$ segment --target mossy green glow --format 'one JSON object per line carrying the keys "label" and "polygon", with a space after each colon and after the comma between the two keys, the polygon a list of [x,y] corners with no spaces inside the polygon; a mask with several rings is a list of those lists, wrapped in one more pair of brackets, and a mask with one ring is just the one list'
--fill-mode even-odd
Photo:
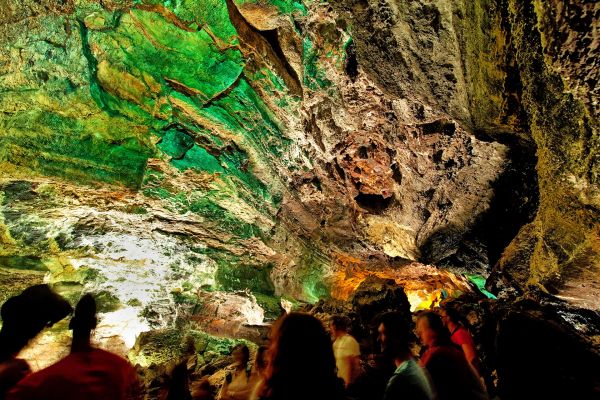
{"label": "mossy green glow", "polygon": [[112,31],[90,31],[90,43],[94,43],[96,56],[100,56],[104,53],[109,56],[110,63],[116,67],[126,69],[131,66],[152,76],[157,82],[166,81],[177,87],[183,87],[202,101],[211,99],[229,87],[239,76],[243,68],[243,61],[240,51],[234,48],[222,50],[218,48],[210,35],[204,30],[189,32],[178,28],[169,22],[160,14],[134,9],[121,17],[118,27]]}
{"label": "mossy green glow", "polygon": [[538,147],[538,163],[536,168],[539,176],[540,208],[533,223],[534,245],[530,255],[528,282],[518,282],[523,285],[543,285],[560,286],[561,277],[571,274],[593,277],[596,273],[600,249],[598,245],[598,212],[591,206],[582,204],[582,199],[569,181],[580,179],[594,186],[598,176],[597,150],[600,145],[598,122],[589,117],[583,104],[566,91],[562,78],[546,64],[541,36],[537,26],[539,22],[534,6],[536,2],[524,4],[511,0],[508,5],[516,55],[523,83],[523,102],[528,114],[532,136]]}
{"label": "mossy green glow", "polygon": [[230,21],[225,0],[205,0],[201,1],[189,0],[170,1],[150,0],[141,1],[137,0],[133,4],[144,5],[161,5],[170,10],[183,22],[191,29],[199,30],[203,29],[207,30],[219,40],[219,47],[224,48],[230,46],[234,46],[238,44],[237,33]]}
{"label": "mossy green glow", "polygon": [[292,14],[298,12],[302,15],[306,15],[307,9],[305,5],[304,5],[302,1],[288,0],[235,0],[235,3],[239,5],[249,4],[253,4],[265,6],[266,5],[271,5],[278,8],[279,11],[283,14]]}
{"label": "mossy green glow", "polygon": [[487,297],[492,299],[496,299],[496,296],[491,293],[485,289],[486,280],[487,279],[478,275],[467,275],[468,279]]}
{"label": "mossy green glow", "polygon": [[243,343],[252,348],[257,346],[244,340],[235,340],[217,337],[198,331],[184,327],[165,329],[143,333],[138,339],[136,345],[133,350],[129,353],[128,358],[135,364],[139,364],[146,367],[153,365],[158,365],[188,357],[192,354],[196,354],[199,359],[198,365],[203,365],[218,357],[229,354],[231,350],[236,344]]}
{"label": "mossy green glow", "polygon": [[[33,48],[32,54],[44,54],[32,64],[22,66],[33,82],[48,81],[29,91],[6,89],[0,80],[1,109],[17,109],[0,122],[6,133],[0,134],[0,161],[43,175],[56,176],[84,184],[109,184],[141,190],[135,202],[119,209],[129,214],[152,215],[157,208],[180,214],[194,214],[190,219],[220,239],[224,248],[210,248],[210,258],[218,265],[217,286],[230,290],[246,288],[270,296],[274,290],[269,274],[272,267],[267,257],[259,262],[253,259],[254,244],[269,247],[269,236],[287,185],[280,170],[297,168],[297,160],[308,159],[286,135],[287,128],[277,116],[285,114],[300,118],[300,98],[289,93],[284,80],[270,65],[245,60],[235,28],[230,20],[226,0],[174,1],[146,0],[115,4],[113,8],[89,1],[76,2],[73,10],[61,15],[47,17],[51,39],[43,26],[33,34],[17,33],[14,48]],[[50,252],[57,257],[66,249],[44,237],[48,231],[34,229],[34,222],[26,221],[22,228],[34,233],[27,234],[14,227],[1,236],[2,241],[14,241],[21,250],[29,243],[36,243],[31,252]],[[236,4],[263,7],[272,15],[294,17],[308,13],[302,1],[288,0],[253,1],[240,0]],[[315,90],[331,84],[318,64],[326,57],[307,39],[304,60],[307,66],[307,79]],[[323,267],[312,273],[313,261],[302,260],[303,276],[308,276],[304,298],[315,300],[328,292],[320,282]],[[247,255],[233,256],[231,250],[250,249]],[[56,71],[56,77],[36,74]],[[181,185],[187,179],[193,180],[193,186]],[[304,34],[295,31],[301,41]]]}

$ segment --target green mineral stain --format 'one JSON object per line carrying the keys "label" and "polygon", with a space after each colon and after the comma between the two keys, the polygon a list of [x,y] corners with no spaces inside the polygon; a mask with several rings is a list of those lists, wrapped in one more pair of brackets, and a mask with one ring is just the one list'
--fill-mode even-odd
{"label": "green mineral stain", "polygon": [[267,295],[257,292],[253,292],[258,304],[264,311],[266,319],[276,319],[281,313],[280,298],[275,296]]}
{"label": "green mineral stain", "polygon": [[4,268],[18,270],[45,272],[48,270],[40,257],[34,256],[0,256],[0,268]]}
{"label": "green mineral stain", "polygon": [[137,0],[133,3],[139,5],[148,4],[161,5],[170,10],[183,22],[187,24],[190,29],[209,30],[221,43],[223,47],[230,46],[234,46],[238,44],[237,33],[229,18],[227,7],[225,0],[204,0],[200,1],[194,0],[183,0],[173,1],[167,0],[163,1],[159,0]]}
{"label": "green mineral stain", "polygon": [[168,21],[158,13],[134,9],[122,16],[118,27],[113,31],[90,32],[90,41],[108,56],[109,63],[117,68],[134,71],[128,66],[133,66],[153,77],[156,82],[160,82],[174,90],[190,96],[194,96],[203,101],[207,101],[227,89],[237,80],[243,69],[244,61],[240,51],[235,48],[220,49],[206,30],[192,31],[182,30]]}
{"label": "green mineral stain", "polygon": [[180,132],[176,130],[169,130],[163,137],[160,143],[157,147],[165,153],[173,158],[178,160],[182,159],[185,155],[194,145],[194,140],[188,135],[184,133]]}
{"label": "green mineral stain", "polygon": [[298,13],[301,15],[306,15],[307,11],[306,7],[302,1],[286,0],[235,0],[235,3],[240,6],[247,4],[253,4],[258,5],[264,7],[269,6],[273,6],[277,8],[281,14],[292,15],[290,14]]}
{"label": "green mineral stain", "polygon": [[[152,152],[135,137],[123,137],[123,133],[119,130],[123,125],[102,126],[94,125],[109,122],[105,119],[75,120],[52,112],[30,112],[19,114],[16,118],[0,121],[0,127],[12,134],[0,137],[0,161],[7,161],[16,165],[23,165],[33,167],[45,174],[86,182],[98,181],[112,183],[121,183],[129,187],[139,187],[143,178],[147,159]],[[56,134],[57,130],[63,134]],[[94,129],[98,126],[99,130]]]}
{"label": "green mineral stain", "polygon": [[304,68],[304,85],[312,90],[324,89],[332,86],[332,82],[326,78],[325,73],[319,66],[319,53],[313,42],[306,36],[303,41],[303,57],[302,57]]}
{"label": "green mineral stain", "polygon": [[192,148],[187,151],[182,159],[176,159],[171,162],[176,168],[183,170],[191,168],[209,172],[209,173],[222,172],[223,170],[218,160],[204,149],[195,144]]}
{"label": "green mineral stain", "polygon": [[467,278],[487,297],[491,299],[496,299],[496,296],[491,293],[485,289],[486,279],[478,275],[467,275]]}
{"label": "green mineral stain", "polygon": [[206,248],[200,251],[215,262],[218,268],[215,277],[217,284],[217,289],[230,291],[250,289],[255,294],[260,293],[267,296],[274,296],[274,286],[270,278],[270,273],[272,268],[272,264],[263,265],[258,263],[249,256],[242,256],[234,254],[222,249]]}

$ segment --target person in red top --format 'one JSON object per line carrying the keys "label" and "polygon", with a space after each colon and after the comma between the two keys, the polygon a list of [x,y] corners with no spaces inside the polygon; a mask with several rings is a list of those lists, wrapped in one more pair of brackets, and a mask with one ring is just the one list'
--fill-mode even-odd
{"label": "person in red top", "polygon": [[416,330],[419,337],[426,350],[422,355],[420,361],[421,365],[427,369],[437,392],[438,400],[487,400],[488,398],[484,388],[473,369],[467,361],[462,351],[450,340],[448,331],[443,324],[440,316],[432,312],[427,312],[418,316]]}
{"label": "person in red top", "polygon": [[461,317],[457,310],[451,307],[446,308],[441,310],[440,315],[444,324],[449,332],[451,341],[462,349],[467,360],[478,374],[481,377],[481,367],[473,339],[469,331],[461,322]]}
{"label": "person in red top", "polygon": [[52,366],[27,376],[16,385],[7,395],[7,400],[41,399],[48,400],[141,400],[141,393],[136,371],[126,360],[112,353],[93,347],[90,342],[91,332],[97,325],[95,299],[90,295],[86,293],[77,305],[69,326],[73,331],[73,337],[71,351],[69,355]]}

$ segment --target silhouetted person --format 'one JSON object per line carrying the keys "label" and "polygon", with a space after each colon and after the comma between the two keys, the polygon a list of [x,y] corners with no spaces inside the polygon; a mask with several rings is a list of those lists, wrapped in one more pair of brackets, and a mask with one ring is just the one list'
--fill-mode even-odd
{"label": "silhouetted person", "polygon": [[248,365],[250,357],[249,348],[245,345],[238,345],[231,351],[234,358],[233,370],[228,373],[219,393],[218,400],[247,400],[249,397],[254,387],[253,382],[251,382],[251,371]]}
{"label": "silhouetted person", "polygon": [[70,321],[69,328],[73,330],[73,337],[70,354],[52,366],[30,375],[21,381],[9,392],[7,399],[11,400],[32,399],[57,400],[127,400],[140,398],[139,384],[135,370],[125,359],[106,351],[95,348],[90,343],[91,333],[97,324],[95,299],[87,293],[77,304],[74,315]]}
{"label": "silhouetted person", "polygon": [[330,330],[333,340],[334,338],[333,347],[334,354],[336,361],[337,375],[344,380],[346,387],[356,379],[360,372],[360,348],[358,343],[354,337],[349,334],[350,324],[349,318],[339,315],[334,315],[330,322]]}
{"label": "silhouetted person", "polygon": [[390,312],[385,314],[381,317],[378,329],[382,352],[394,360],[396,368],[386,387],[383,399],[386,400],[404,399],[409,400],[430,400],[434,399],[434,392],[426,373],[414,358],[410,350],[411,338],[411,333],[410,324],[408,320],[403,314],[395,312]]}
{"label": "silhouetted person", "polygon": [[189,388],[189,379],[187,367],[187,362],[179,363],[172,371],[169,387],[169,391],[166,400],[193,400]]}
{"label": "silhouetted person", "polygon": [[3,304],[0,312],[2,317],[3,324],[0,333],[0,399],[3,399],[7,391],[31,371],[26,361],[16,358],[18,354],[28,343],[32,339],[45,328],[52,325],[65,317],[72,312],[72,308],[66,300],[54,292],[46,285],[36,285],[26,289],[20,294],[10,298]]}
{"label": "silhouetted person", "polygon": [[266,378],[267,371],[268,365],[268,347],[263,345],[258,348],[255,357],[255,359],[252,371],[252,376],[253,388],[251,394],[250,399],[258,397],[258,392]]}
{"label": "silhouetted person", "polygon": [[430,375],[439,400],[477,400],[488,399],[485,391],[475,372],[466,359],[462,350],[451,341],[448,332],[439,315],[432,312],[428,312],[418,316],[417,323],[417,333],[422,343],[426,348],[421,358],[421,364],[426,368]]}
{"label": "silhouetted person", "polygon": [[285,316],[274,326],[269,351],[269,365],[267,369],[266,379],[259,391],[259,400],[345,400],[343,381],[337,377],[336,372],[335,361],[330,338],[321,322],[314,317],[308,314],[293,312]]}

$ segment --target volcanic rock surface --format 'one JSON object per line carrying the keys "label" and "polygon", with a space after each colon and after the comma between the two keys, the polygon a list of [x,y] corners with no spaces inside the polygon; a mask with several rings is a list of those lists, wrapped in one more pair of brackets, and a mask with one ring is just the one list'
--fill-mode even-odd
{"label": "volcanic rock surface", "polygon": [[[223,328],[218,322],[231,308],[246,307],[225,330],[230,333],[254,324],[279,312],[281,302],[314,302],[321,298],[348,299],[349,290],[371,275],[401,280],[411,275],[410,268],[442,268],[479,282],[489,276],[488,288],[496,294],[526,293],[533,288],[554,294],[574,305],[593,310],[600,309],[600,225],[598,89],[599,5],[592,2],[527,0],[344,0],[330,3],[310,0],[96,1],[0,1],[0,280],[5,298],[30,284],[46,281],[74,301],[86,290],[97,294],[106,320],[127,321],[116,334],[130,348],[132,339],[148,329],[167,329],[183,317],[197,316],[201,327]],[[219,308],[199,312],[197,306],[208,300],[223,306]],[[433,287],[427,275],[421,275],[424,287]]]}

